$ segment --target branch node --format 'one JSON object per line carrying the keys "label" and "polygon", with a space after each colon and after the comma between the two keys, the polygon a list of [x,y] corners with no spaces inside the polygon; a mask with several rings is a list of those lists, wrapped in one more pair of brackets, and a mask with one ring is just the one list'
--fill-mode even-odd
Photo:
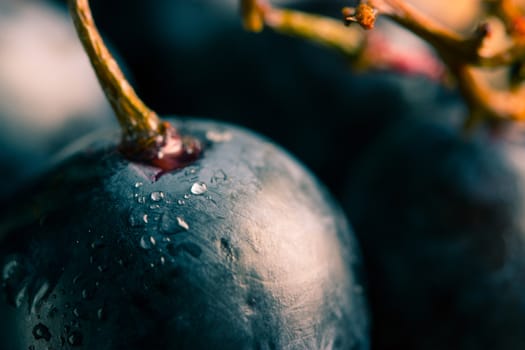
{"label": "branch node", "polygon": [[361,3],[356,8],[348,7],[343,8],[342,12],[344,19],[344,24],[349,25],[352,23],[358,23],[362,27],[367,30],[373,29],[377,18],[378,11],[373,7],[367,4]]}

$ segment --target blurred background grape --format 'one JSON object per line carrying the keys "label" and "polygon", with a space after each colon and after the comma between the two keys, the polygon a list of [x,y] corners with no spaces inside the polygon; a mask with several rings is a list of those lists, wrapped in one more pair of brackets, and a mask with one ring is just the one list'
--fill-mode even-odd
{"label": "blurred background grape", "polygon": [[103,124],[113,123],[109,116],[109,107],[100,89],[87,59],[71,27],[70,21],[65,10],[41,1],[17,0],[1,0],[0,5],[0,169],[2,176],[0,184],[0,197],[14,191],[18,184],[42,167],[52,154],[79,136]]}

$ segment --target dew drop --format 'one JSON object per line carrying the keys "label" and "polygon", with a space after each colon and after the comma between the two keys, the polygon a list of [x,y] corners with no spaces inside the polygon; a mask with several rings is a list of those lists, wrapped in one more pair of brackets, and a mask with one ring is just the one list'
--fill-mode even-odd
{"label": "dew drop", "polygon": [[180,217],[178,217],[176,218],[178,226],[185,230],[189,230],[189,226],[187,222],[182,218]]}
{"label": "dew drop", "polygon": [[146,201],[146,197],[142,196],[140,196],[137,198],[137,202],[141,204],[144,204]]}
{"label": "dew drop", "polygon": [[82,345],[82,335],[81,333],[77,331],[73,331],[68,337],[68,343],[72,346],[78,346]]}
{"label": "dew drop", "polygon": [[197,172],[197,169],[194,167],[190,167],[185,170],[185,174],[186,176],[193,175]]}
{"label": "dew drop", "polygon": [[176,234],[185,231],[189,230],[189,225],[183,218],[178,216],[174,217],[167,213],[162,216],[160,223],[160,230],[165,234]]}
{"label": "dew drop", "polygon": [[74,277],[72,280],[73,285],[74,284],[77,284],[82,275],[81,273],[75,276]]}
{"label": "dew drop", "polygon": [[50,286],[48,282],[46,281],[42,283],[42,284],[35,294],[32,301],[31,306],[31,311],[32,313],[36,313],[42,302],[45,298],[49,291]]}
{"label": "dew drop", "polygon": [[27,295],[29,280],[27,275],[28,273],[24,263],[21,259],[21,257],[15,256],[5,263],[2,272],[2,285],[8,302],[12,305],[16,306],[17,308],[21,306]]}
{"label": "dew drop", "polygon": [[4,266],[4,267],[2,271],[2,276],[3,282],[5,282],[12,278],[21,272],[21,265],[19,261],[15,259],[8,261]]}
{"label": "dew drop", "polygon": [[143,222],[147,224],[148,222],[148,215],[146,214],[145,213],[142,217]]}
{"label": "dew drop", "polygon": [[192,196],[189,194],[184,194],[183,198],[184,196],[184,199],[188,199]]}
{"label": "dew drop", "polygon": [[143,186],[143,183],[141,182],[136,182],[134,185],[135,188],[139,188]]}
{"label": "dew drop", "polygon": [[82,299],[88,299],[90,298],[90,294],[88,290],[87,289],[83,289],[81,293]]}
{"label": "dew drop", "polygon": [[104,243],[100,240],[97,240],[91,243],[91,248],[94,249],[99,249],[103,247],[104,247]]}
{"label": "dew drop", "polygon": [[20,308],[24,302],[25,299],[27,294],[27,285],[28,284],[24,285],[14,297],[13,302],[16,308]]}
{"label": "dew drop", "polygon": [[106,319],[107,317],[106,312],[104,307],[102,307],[97,310],[97,316],[98,320],[102,320],[101,321]]}
{"label": "dew drop", "polygon": [[147,250],[151,249],[155,244],[156,246],[156,241],[154,237],[152,236],[142,236],[140,240],[140,245],[143,249]]}
{"label": "dew drop", "polygon": [[151,200],[155,202],[161,201],[164,197],[164,193],[160,191],[155,191],[157,192],[152,192],[150,196]]}
{"label": "dew drop", "polygon": [[41,323],[39,323],[34,327],[32,331],[33,337],[37,340],[43,339],[48,342],[51,338],[51,334],[48,328],[48,327]]}
{"label": "dew drop", "polygon": [[191,193],[195,195],[200,195],[204,194],[207,190],[207,186],[205,183],[201,182],[195,182],[191,187]]}
{"label": "dew drop", "polygon": [[178,205],[184,205],[185,203],[185,201],[181,199],[180,199],[177,201]]}
{"label": "dew drop", "polygon": [[220,142],[226,142],[231,140],[233,136],[230,132],[225,131],[225,132],[210,130],[211,131],[207,131],[206,136],[207,139],[213,142],[219,143]]}
{"label": "dew drop", "polygon": [[[142,212],[132,212],[129,217],[128,220],[130,226],[133,227],[139,227],[144,226],[145,223],[147,223],[147,214],[145,214]],[[146,217],[146,221],[145,222],[144,217]]]}
{"label": "dew drop", "polygon": [[214,183],[218,183],[223,182],[227,180],[227,176],[224,170],[220,169],[216,171],[215,171],[211,179],[211,182]]}

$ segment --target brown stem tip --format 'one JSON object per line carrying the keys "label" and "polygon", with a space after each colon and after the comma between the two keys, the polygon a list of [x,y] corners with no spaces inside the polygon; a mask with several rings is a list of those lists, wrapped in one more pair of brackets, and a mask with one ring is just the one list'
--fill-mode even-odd
{"label": "brown stem tip", "polygon": [[367,30],[373,29],[376,21],[377,14],[377,10],[373,7],[365,3],[361,3],[355,8],[347,7],[343,8],[342,12],[344,17],[345,22],[347,25],[351,23],[357,23]]}
{"label": "brown stem tip", "polygon": [[240,9],[244,27],[247,30],[254,32],[259,32],[263,30],[264,26],[264,22],[263,17],[259,4],[257,0],[240,0]]}
{"label": "brown stem tip", "polygon": [[104,43],[95,25],[88,2],[88,0],[70,0],[70,10],[79,37],[89,58],[104,92],[114,111],[122,130],[122,139],[119,149],[130,160],[142,162],[156,166],[166,171],[183,167],[198,158],[202,150],[201,144],[197,139],[181,136],[175,128],[170,124],[161,120],[156,113],[147,107],[134,91]]}

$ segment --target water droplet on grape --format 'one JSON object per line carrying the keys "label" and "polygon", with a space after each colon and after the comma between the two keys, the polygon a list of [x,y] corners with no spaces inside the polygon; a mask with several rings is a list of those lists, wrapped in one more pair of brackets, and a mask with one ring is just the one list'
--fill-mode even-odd
{"label": "water droplet on grape", "polygon": [[20,273],[21,268],[21,264],[18,260],[14,258],[6,263],[2,271],[2,276],[3,282],[7,281],[15,276]]}
{"label": "water droplet on grape", "polygon": [[137,198],[137,202],[141,204],[144,204],[146,201],[146,197],[142,196],[140,196]]}
{"label": "water droplet on grape", "polygon": [[28,284],[24,285],[14,297],[12,302],[15,306],[16,308],[20,308],[24,302],[25,298],[26,300],[27,292],[27,285]]}
{"label": "water droplet on grape", "polygon": [[200,195],[204,194],[207,190],[207,186],[205,183],[201,182],[195,182],[191,187],[191,193],[195,195]]}
{"label": "water droplet on grape", "polygon": [[32,331],[33,337],[37,340],[43,339],[48,342],[51,338],[51,334],[48,328],[48,327],[41,323],[39,323],[34,327]]}
{"label": "water droplet on grape", "polygon": [[[133,227],[139,227],[144,226],[145,223],[147,223],[147,214],[145,214],[142,212],[132,212],[129,217],[128,220],[130,226]],[[144,220],[144,217],[146,217],[146,220]]]}
{"label": "water droplet on grape", "polygon": [[225,132],[211,130],[206,133],[206,138],[211,141],[217,143],[222,142],[226,142],[231,140],[233,136],[230,132],[225,131]]}
{"label": "water droplet on grape", "polygon": [[46,281],[44,281],[36,292],[33,298],[31,305],[31,312],[35,314],[38,310],[42,302],[45,298],[49,291],[49,287],[50,287],[49,283]]}
{"label": "water droplet on grape", "polygon": [[151,200],[155,202],[161,201],[164,197],[164,193],[160,191],[155,191],[157,192],[152,192],[150,196]]}
{"label": "water droplet on grape", "polygon": [[143,183],[141,182],[136,182],[134,185],[135,188],[139,188],[143,186]]}
{"label": "water droplet on grape", "polygon": [[178,216],[174,217],[166,212],[162,217],[160,223],[160,230],[165,234],[176,234],[185,231],[189,230],[189,225],[183,218]]}
{"label": "water droplet on grape", "polygon": [[225,172],[221,169],[216,171],[215,171],[211,179],[211,182],[214,183],[218,183],[223,182],[227,180],[227,176]]}
{"label": "water droplet on grape", "polygon": [[185,203],[185,201],[181,199],[180,199],[177,201],[178,205],[184,205]]}
{"label": "water droplet on grape", "polygon": [[100,248],[104,247],[104,243],[100,240],[95,240],[95,241],[91,243],[91,248],[94,249],[100,249]]}
{"label": "water droplet on grape", "polygon": [[185,230],[189,230],[189,226],[187,222],[182,218],[180,217],[178,217],[176,218],[178,226]]}
{"label": "water droplet on grape", "polygon": [[6,262],[2,270],[2,285],[6,296],[7,302],[19,308],[26,299],[29,281],[26,268],[21,257],[15,256]]}
{"label": "water droplet on grape", "polygon": [[105,309],[106,308],[102,307],[97,310],[97,316],[98,320],[105,320],[107,316],[105,310]]}
{"label": "water droplet on grape", "polygon": [[82,345],[82,335],[80,332],[74,331],[68,336],[68,343],[72,346],[78,346]]}
{"label": "water droplet on grape", "polygon": [[155,244],[156,246],[156,241],[154,237],[152,236],[142,236],[140,240],[140,245],[143,249],[147,250],[151,249]]}
{"label": "water droplet on grape", "polygon": [[185,174],[186,176],[193,175],[197,172],[197,169],[194,167],[190,167],[185,170]]}

